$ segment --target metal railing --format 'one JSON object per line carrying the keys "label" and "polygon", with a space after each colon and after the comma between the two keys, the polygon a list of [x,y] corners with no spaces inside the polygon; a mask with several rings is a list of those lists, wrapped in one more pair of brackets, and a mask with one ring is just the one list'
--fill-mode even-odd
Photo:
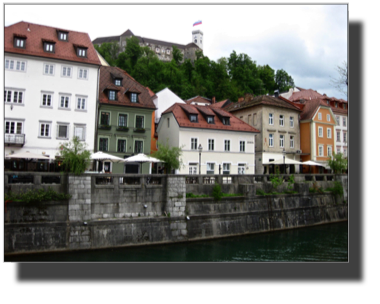
{"label": "metal railing", "polygon": [[4,143],[7,144],[17,144],[24,145],[25,143],[25,134],[5,134]]}

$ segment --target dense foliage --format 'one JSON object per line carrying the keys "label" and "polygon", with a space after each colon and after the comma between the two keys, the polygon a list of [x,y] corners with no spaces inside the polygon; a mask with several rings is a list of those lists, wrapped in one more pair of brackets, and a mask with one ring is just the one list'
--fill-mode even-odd
{"label": "dense foliage", "polygon": [[158,143],[158,149],[152,156],[161,160],[165,163],[165,167],[166,171],[167,174],[171,173],[172,170],[179,169],[182,165],[182,161],[181,157],[182,153],[182,149],[178,147],[170,147],[169,144],[163,145],[165,144]]}
{"label": "dense foliage", "polygon": [[30,203],[36,202],[49,201],[66,200],[71,198],[71,195],[69,194],[62,193],[58,193],[53,190],[49,187],[48,190],[40,189],[32,189],[25,192],[20,193],[16,193],[10,192],[7,194],[5,194],[5,201],[10,201]]}
{"label": "dense foliage", "polygon": [[75,175],[79,175],[83,173],[89,165],[90,161],[90,157],[91,153],[84,148],[86,147],[85,143],[81,142],[78,137],[74,136],[72,141],[65,143],[60,145],[60,153],[63,160],[62,165],[66,172],[74,173]]}
{"label": "dense foliage", "polygon": [[259,66],[246,54],[237,54],[234,50],[228,58],[222,57],[215,62],[211,60],[200,51],[196,52],[196,60],[192,63],[189,59],[183,60],[183,55],[177,47],[173,46],[173,59],[169,62],[162,62],[148,46],[140,47],[138,37],[126,38],[127,43],[124,51],[117,55],[119,48],[116,42],[103,44],[95,47],[111,66],[117,66],[126,71],[140,83],[157,93],[167,87],[184,100],[199,95],[209,98],[215,97],[217,101],[228,99],[235,101],[246,93],[257,95],[273,94],[275,90],[285,91],[294,85],[293,78],[282,69],[275,71],[268,65]]}
{"label": "dense foliage", "polygon": [[337,153],[333,152],[333,156],[328,160],[328,164],[335,174],[339,174],[343,173],[343,171],[347,170],[348,162],[347,158],[344,158],[343,154],[341,153]]}

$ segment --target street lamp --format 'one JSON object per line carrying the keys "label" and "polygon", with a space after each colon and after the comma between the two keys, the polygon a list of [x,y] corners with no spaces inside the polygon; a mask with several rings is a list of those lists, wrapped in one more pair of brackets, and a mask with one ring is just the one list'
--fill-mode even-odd
{"label": "street lamp", "polygon": [[285,157],[286,153],[284,148],[282,154],[283,152],[283,159],[284,171],[284,175],[286,172],[285,161]]}
{"label": "street lamp", "polygon": [[203,147],[202,149],[201,143],[198,148],[199,152],[199,174],[201,174],[201,154]]}

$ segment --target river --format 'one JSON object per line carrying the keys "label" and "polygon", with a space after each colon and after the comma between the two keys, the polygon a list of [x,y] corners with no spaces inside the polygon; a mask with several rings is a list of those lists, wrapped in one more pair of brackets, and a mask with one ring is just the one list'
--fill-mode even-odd
{"label": "river", "polygon": [[348,262],[348,221],[337,223],[277,232],[264,233],[195,242],[148,246],[129,247],[110,249],[48,253],[5,256],[5,261],[12,261],[16,262],[27,261],[76,261],[81,262],[96,261],[120,262],[125,261],[152,262],[157,261],[161,262],[174,261],[189,262],[193,261],[212,262],[224,262],[228,261],[239,262],[267,262],[272,261],[285,262],[295,262],[299,261],[308,262],[328,261],[343,262]]}

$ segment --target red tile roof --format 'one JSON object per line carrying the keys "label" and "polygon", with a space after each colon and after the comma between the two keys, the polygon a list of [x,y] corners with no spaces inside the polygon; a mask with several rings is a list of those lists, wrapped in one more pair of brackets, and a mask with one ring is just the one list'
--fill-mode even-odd
{"label": "red tile roof", "polygon": [[301,91],[297,92],[293,92],[293,93],[289,98],[290,101],[295,101],[303,99],[307,100],[318,99],[323,98],[323,95],[311,89],[306,89],[308,90],[302,89]]}
{"label": "red tile roof", "polygon": [[[105,66],[101,66],[100,70],[99,87],[99,100],[100,104],[107,104],[127,106],[139,108],[144,108],[155,109],[155,106],[152,100],[153,99],[148,89],[139,83],[126,72],[118,67]],[[108,99],[107,90],[108,89],[116,90],[115,87],[118,88],[117,96],[117,100],[113,101]],[[141,92],[138,96],[138,103],[133,103],[130,101],[129,94],[126,94],[128,91]],[[113,81],[114,77],[122,79],[121,86],[115,86]]]}
{"label": "red tile roof", "polygon": [[201,96],[198,96],[191,98],[185,101],[187,104],[191,104],[192,102],[196,103],[200,102],[198,103],[205,103],[212,104],[211,99],[206,98]]}
{"label": "red tile roof", "polygon": [[[102,65],[87,33],[65,30],[60,30],[68,33],[68,41],[62,41],[58,39],[57,28],[40,25],[22,21],[4,28],[4,53],[11,53],[57,59],[91,64]],[[16,48],[13,44],[14,34],[21,36],[26,37],[26,48]],[[50,53],[43,51],[43,40],[55,43],[55,53]],[[87,48],[87,58],[82,57],[78,57],[74,45],[78,45]]]}
{"label": "red tile roof", "polygon": [[313,99],[308,101],[307,100],[304,104],[304,107],[302,111],[300,116],[300,120],[308,120],[313,118],[316,112],[320,106],[324,106],[329,107],[326,102],[322,99]]}
{"label": "red tile roof", "polygon": [[229,104],[230,103],[232,102],[228,99],[224,99],[226,100],[220,101],[210,105],[211,107],[216,108],[223,108],[224,106]]}
{"label": "red tile roof", "polygon": [[[200,111],[200,107],[192,105],[187,105],[176,103],[161,114],[172,113],[176,119],[180,127],[186,127],[191,128],[221,130],[248,132],[252,132],[259,133],[260,131],[254,128],[236,117],[221,109],[206,108],[215,113],[214,120],[214,124],[209,124],[203,116]],[[198,122],[190,122],[189,118],[187,113],[196,114],[198,115]],[[220,116],[229,117],[230,119],[230,125],[224,125],[220,119]]]}

